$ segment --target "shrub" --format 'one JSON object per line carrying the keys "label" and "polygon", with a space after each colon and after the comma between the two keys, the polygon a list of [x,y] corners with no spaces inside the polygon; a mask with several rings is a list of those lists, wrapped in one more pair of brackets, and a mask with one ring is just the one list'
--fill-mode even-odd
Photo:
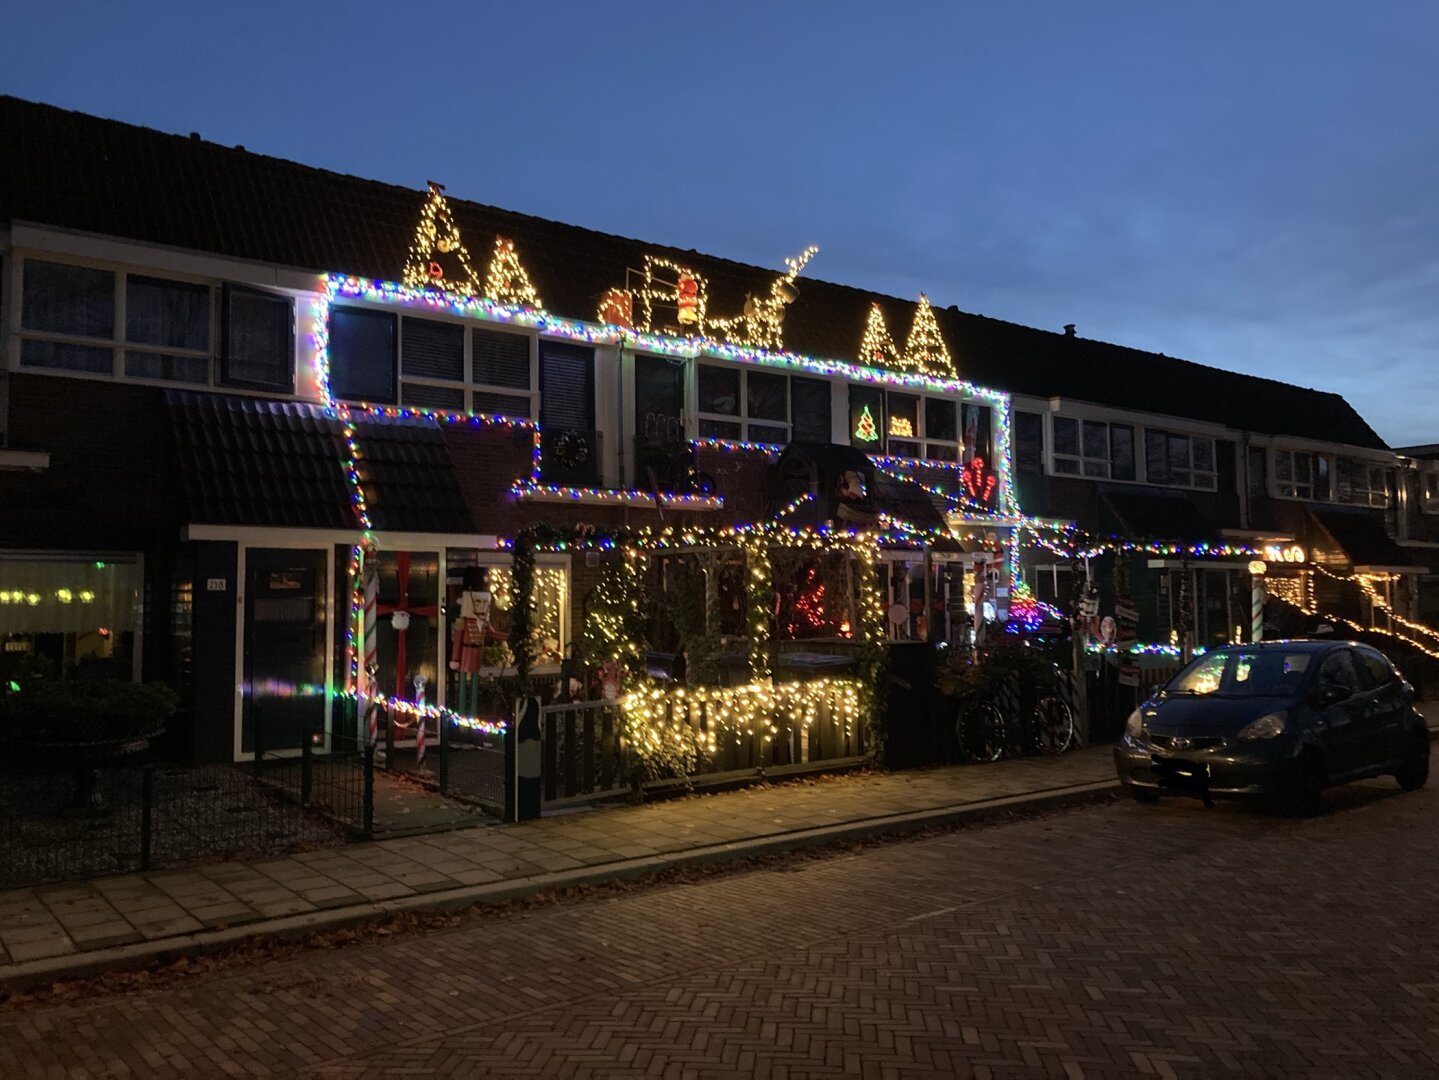
{"label": "shrub", "polygon": [[28,743],[80,744],[105,741],[126,741],[156,735],[175,711],[179,700],[173,689],[159,682],[140,684],[113,679],[95,680],[35,681],[0,700],[0,731],[5,738]]}

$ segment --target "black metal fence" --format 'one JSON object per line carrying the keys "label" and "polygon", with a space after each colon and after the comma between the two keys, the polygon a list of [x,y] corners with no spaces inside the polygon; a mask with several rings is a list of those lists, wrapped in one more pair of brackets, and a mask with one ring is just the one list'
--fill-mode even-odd
{"label": "black metal fence", "polygon": [[150,763],[90,769],[31,764],[27,767],[7,769],[0,777],[0,887],[13,887],[181,865],[205,859],[280,854],[300,848],[342,843],[351,833],[334,815],[298,803],[285,789],[257,780],[248,769],[227,765],[192,767]]}

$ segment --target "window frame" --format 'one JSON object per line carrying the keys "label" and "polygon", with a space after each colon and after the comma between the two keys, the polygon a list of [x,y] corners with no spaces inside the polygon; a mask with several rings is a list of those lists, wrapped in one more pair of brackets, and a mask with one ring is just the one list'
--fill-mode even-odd
{"label": "window frame", "polygon": [[[791,379],[792,373],[788,371],[725,363],[702,359],[694,364],[695,380],[695,432],[697,437],[723,439],[755,446],[786,446],[793,438],[793,405]],[[752,373],[761,375],[782,377],[785,381],[785,409],[786,417],[784,421],[749,416],[749,378]],[[737,413],[731,414],[700,410],[699,379],[704,368],[738,375]],[[752,440],[750,436],[751,426],[785,429],[787,435],[782,443],[776,443],[771,440]],[[701,425],[707,422],[738,425],[740,434],[736,437],[704,434]]]}
{"label": "window frame", "polygon": [[[1274,498],[1310,502],[1327,502],[1332,501],[1330,492],[1321,489],[1331,485],[1332,465],[1327,456],[1316,451],[1287,448],[1271,448],[1269,455],[1272,490]],[[1298,481],[1295,467],[1301,458],[1307,459],[1309,466],[1309,480],[1303,484]],[[1287,459],[1290,465],[1291,480],[1284,481],[1279,477],[1280,461]]]}
{"label": "window frame", "polygon": [[[1143,430],[1144,470],[1145,483],[1175,489],[1215,492],[1219,490],[1218,450],[1216,437],[1209,435],[1200,435],[1166,428],[1146,426]],[[1188,473],[1190,480],[1186,483],[1173,480],[1169,474],[1172,470],[1169,461],[1175,440],[1186,440],[1188,465],[1182,471]],[[1165,438],[1165,477],[1161,479],[1151,475],[1149,464],[1149,441],[1152,436]],[[1209,447],[1210,468],[1204,469],[1197,466],[1196,446],[1206,442]],[[1211,483],[1198,483],[1200,477],[1207,477]]]}
{"label": "window frame", "polygon": [[[13,273],[13,319],[6,320],[16,344],[10,369],[27,373],[66,377],[124,381],[144,385],[215,388],[219,385],[218,360],[220,340],[219,283],[215,281],[145,268],[128,268],[85,258],[47,252],[12,253],[6,268]],[[34,262],[109,274],[111,281],[111,323],[109,337],[31,328],[24,326],[24,292],[27,269]],[[207,348],[193,349],[128,340],[128,287],[132,278],[162,285],[168,284],[206,291]],[[87,370],[24,363],[24,347],[27,340],[111,351],[109,370]],[[205,361],[205,381],[128,374],[125,362],[129,353],[154,355]]]}
{"label": "window frame", "polygon": [[1439,462],[1429,463],[1420,469],[1419,486],[1419,500],[1421,512],[1432,515],[1439,515]]}
{"label": "window frame", "polygon": [[[1377,508],[1388,508],[1391,498],[1388,469],[1383,465],[1359,459],[1342,457],[1335,460],[1333,472],[1334,480],[1334,501],[1348,505],[1356,505]],[[1348,479],[1349,493],[1346,498],[1342,493],[1345,472],[1349,474]],[[1379,488],[1372,486],[1377,475]],[[1355,482],[1362,477],[1363,486]]]}
{"label": "window frame", "polygon": [[[969,398],[927,393],[919,390],[882,388],[884,417],[875,421],[880,423],[885,456],[919,464],[959,465],[965,463],[964,422],[963,410],[966,405],[990,409],[989,431],[991,444],[996,439],[994,406],[990,403]],[[916,417],[913,435],[892,434],[890,428],[894,412],[891,406],[891,395],[916,399]],[[942,403],[954,409],[955,429],[953,437],[932,436],[929,431],[929,405],[931,401]],[[918,454],[896,451],[892,444],[896,441],[918,450]],[[993,446],[985,462],[993,468]]]}
{"label": "window frame", "polygon": [[[1110,421],[1052,414],[1048,443],[1050,475],[1087,480],[1110,480],[1112,472],[1112,443],[1110,429]],[[1054,425],[1059,422],[1066,422],[1075,424],[1076,454],[1060,453]],[[1084,437],[1086,426],[1103,428],[1105,448],[1103,459],[1086,454]],[[1058,469],[1059,461],[1076,463],[1074,471]],[[1091,472],[1088,468],[1092,463],[1103,465],[1103,473]],[[1133,428],[1134,425],[1119,425]]]}
{"label": "window frame", "polygon": [[[214,341],[216,360],[212,374],[212,386],[221,390],[239,389],[262,393],[278,393],[291,397],[295,391],[296,369],[295,344],[296,336],[295,305],[292,299],[286,294],[233,282],[223,282],[218,290],[219,317],[215,331],[218,336]],[[289,311],[287,382],[269,382],[232,377],[229,372],[230,359],[228,353],[230,315],[228,298],[235,293],[285,300]]]}

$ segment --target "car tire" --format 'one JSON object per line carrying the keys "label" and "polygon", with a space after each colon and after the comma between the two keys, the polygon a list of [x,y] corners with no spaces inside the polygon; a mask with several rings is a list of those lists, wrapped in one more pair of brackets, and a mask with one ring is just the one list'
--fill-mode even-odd
{"label": "car tire", "polygon": [[1426,785],[1429,772],[1430,742],[1427,731],[1417,733],[1410,737],[1410,744],[1403,763],[1394,775],[1402,789],[1406,791],[1418,790]]}
{"label": "car tire", "polygon": [[1129,794],[1136,802],[1149,805],[1158,803],[1160,799],[1159,793],[1150,789],[1131,785],[1129,788]]}
{"label": "car tire", "polygon": [[1294,764],[1288,803],[1291,813],[1299,817],[1315,817],[1323,813],[1323,791],[1325,784],[1325,768],[1322,755],[1314,750],[1306,750],[1299,755]]}

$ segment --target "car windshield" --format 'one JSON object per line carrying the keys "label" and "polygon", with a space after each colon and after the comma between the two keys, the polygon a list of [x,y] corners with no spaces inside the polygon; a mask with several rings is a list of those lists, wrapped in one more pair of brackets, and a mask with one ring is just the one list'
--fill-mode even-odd
{"label": "car windshield", "polygon": [[1263,650],[1251,652],[1235,651],[1209,654],[1196,660],[1168,684],[1165,693],[1177,695],[1227,697],[1285,697],[1295,694],[1304,678],[1310,659],[1309,653]]}

